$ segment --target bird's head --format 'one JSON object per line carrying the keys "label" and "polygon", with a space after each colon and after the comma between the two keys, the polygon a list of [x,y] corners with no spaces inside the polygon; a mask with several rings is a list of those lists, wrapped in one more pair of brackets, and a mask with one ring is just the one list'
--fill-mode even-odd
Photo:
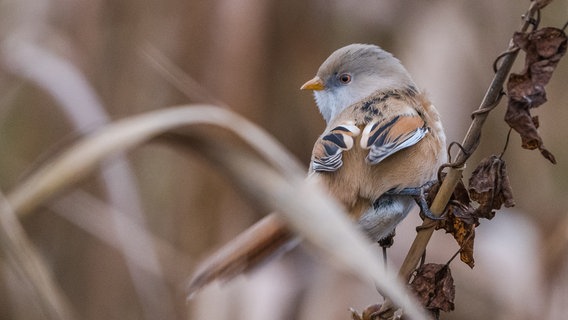
{"label": "bird's head", "polygon": [[321,65],[315,77],[304,84],[300,89],[305,90],[313,90],[316,102],[324,119],[329,123],[336,115],[354,103],[361,100],[379,90],[406,88],[410,86],[415,86],[410,76],[399,60],[377,46],[365,44],[352,44],[334,51]]}

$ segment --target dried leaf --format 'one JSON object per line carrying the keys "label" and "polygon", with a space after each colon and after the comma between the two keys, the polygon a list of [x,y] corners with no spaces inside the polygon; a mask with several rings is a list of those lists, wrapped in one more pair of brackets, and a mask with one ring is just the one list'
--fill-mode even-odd
{"label": "dried leaf", "polygon": [[540,121],[538,116],[533,116],[531,120],[532,120],[533,123],[535,128],[538,129],[540,126]]}
{"label": "dried leaf", "polygon": [[352,320],[378,320],[379,316],[378,312],[379,312],[381,308],[381,304],[374,304],[369,306],[361,313],[363,314],[359,314],[355,309],[351,308],[350,309]]}
{"label": "dried leaf", "polygon": [[[539,149],[544,157],[553,163],[557,163],[554,157],[544,146],[542,139],[538,133],[537,128],[530,113],[530,109],[538,107],[547,101],[546,93],[544,88],[549,81],[558,63],[566,51],[568,39],[563,31],[559,29],[550,27],[537,30],[530,33],[515,33],[513,40],[516,45],[526,52],[525,67],[521,74],[512,73],[507,84],[509,101],[505,119],[509,126],[520,134],[522,141],[522,147],[530,150]],[[543,6],[547,5],[546,1],[541,1]]]}
{"label": "dried leaf", "polygon": [[447,265],[439,264],[426,264],[417,269],[417,270],[413,280],[410,285],[411,288],[416,294],[420,303],[427,309],[438,315],[440,310],[446,312],[454,310],[455,287],[453,281],[450,269]]}
{"label": "dried leaf", "polygon": [[[456,187],[443,214],[444,219],[437,222],[436,229],[443,229],[448,233],[452,234],[454,238],[460,247],[460,260],[472,268],[474,267],[474,259],[473,254],[475,234],[475,229],[479,223],[477,217],[474,213],[475,209],[471,205],[471,201],[467,190],[461,180]],[[440,185],[438,182],[427,191],[427,200],[430,205]]]}
{"label": "dried leaf", "polygon": [[[447,223],[443,226],[447,233],[451,233],[456,241],[460,247],[460,260],[465,263],[471,268],[473,268],[475,264],[474,255],[474,251],[475,229],[478,224],[476,218],[475,220],[476,222],[472,224],[466,222],[466,220],[461,218],[454,213],[448,216]],[[473,216],[472,213],[468,215]]]}
{"label": "dried leaf", "polygon": [[350,308],[351,318],[353,320],[362,320],[362,316],[355,310],[356,309]]}
{"label": "dried leaf", "polygon": [[478,223],[477,219],[472,214],[471,202],[470,198],[469,193],[464,184],[463,181],[460,180],[456,186],[449,204],[450,213],[464,221],[465,223],[473,225],[477,225]]}
{"label": "dried leaf", "polygon": [[509,180],[507,175],[505,162],[497,156],[493,155],[481,161],[477,168],[473,172],[469,182],[469,191],[471,199],[479,203],[479,207],[475,210],[474,215],[477,217],[490,219],[494,217],[495,213],[493,210],[500,209],[503,204],[506,207],[511,207],[515,205]]}
{"label": "dried leaf", "polygon": [[[459,211],[469,207],[470,201],[469,194],[462,181],[459,181],[455,189],[454,190],[449,202],[441,216],[446,216],[454,211],[459,216],[465,219],[468,215],[465,213],[458,213]],[[435,197],[438,192],[441,183],[439,180],[429,188],[425,193],[426,201],[430,207]],[[446,174],[442,174],[442,181],[444,180]]]}
{"label": "dried leaf", "polygon": [[543,8],[552,2],[554,0],[531,0],[536,2],[536,6],[538,9],[542,9]]}

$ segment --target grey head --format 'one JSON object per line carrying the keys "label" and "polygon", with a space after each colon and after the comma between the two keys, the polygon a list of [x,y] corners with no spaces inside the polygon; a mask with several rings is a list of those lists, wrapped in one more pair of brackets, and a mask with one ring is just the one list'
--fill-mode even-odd
{"label": "grey head", "polygon": [[388,52],[375,45],[363,44],[351,44],[335,51],[323,62],[314,78],[304,84],[301,89],[314,91],[314,97],[322,115],[328,123],[339,113],[354,103],[363,99],[377,91],[392,89],[404,89],[415,85],[409,74],[397,58]]}

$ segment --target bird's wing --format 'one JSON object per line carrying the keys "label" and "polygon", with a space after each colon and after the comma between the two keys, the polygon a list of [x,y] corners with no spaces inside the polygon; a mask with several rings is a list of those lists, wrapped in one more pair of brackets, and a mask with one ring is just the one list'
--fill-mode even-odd
{"label": "bird's wing", "polygon": [[366,158],[367,163],[371,165],[377,164],[386,158],[402,149],[407,148],[417,143],[426,135],[429,130],[424,121],[418,114],[410,114],[408,115],[398,115],[388,119],[384,119],[373,121],[367,124],[362,133],[360,144],[362,148],[369,149],[369,153]]}
{"label": "bird's wing", "polygon": [[347,122],[347,123],[337,126],[321,137],[316,144],[312,156],[312,161],[311,165],[313,171],[322,172],[320,171],[331,172],[338,170],[342,165],[342,152],[351,149],[354,144],[354,138],[360,134],[360,129],[351,122]]}

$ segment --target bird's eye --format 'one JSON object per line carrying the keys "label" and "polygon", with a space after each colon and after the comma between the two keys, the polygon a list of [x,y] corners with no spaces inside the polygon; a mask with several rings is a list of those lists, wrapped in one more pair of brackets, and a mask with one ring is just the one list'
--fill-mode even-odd
{"label": "bird's eye", "polygon": [[339,76],[339,81],[343,84],[347,84],[351,82],[352,78],[350,74],[344,73]]}

